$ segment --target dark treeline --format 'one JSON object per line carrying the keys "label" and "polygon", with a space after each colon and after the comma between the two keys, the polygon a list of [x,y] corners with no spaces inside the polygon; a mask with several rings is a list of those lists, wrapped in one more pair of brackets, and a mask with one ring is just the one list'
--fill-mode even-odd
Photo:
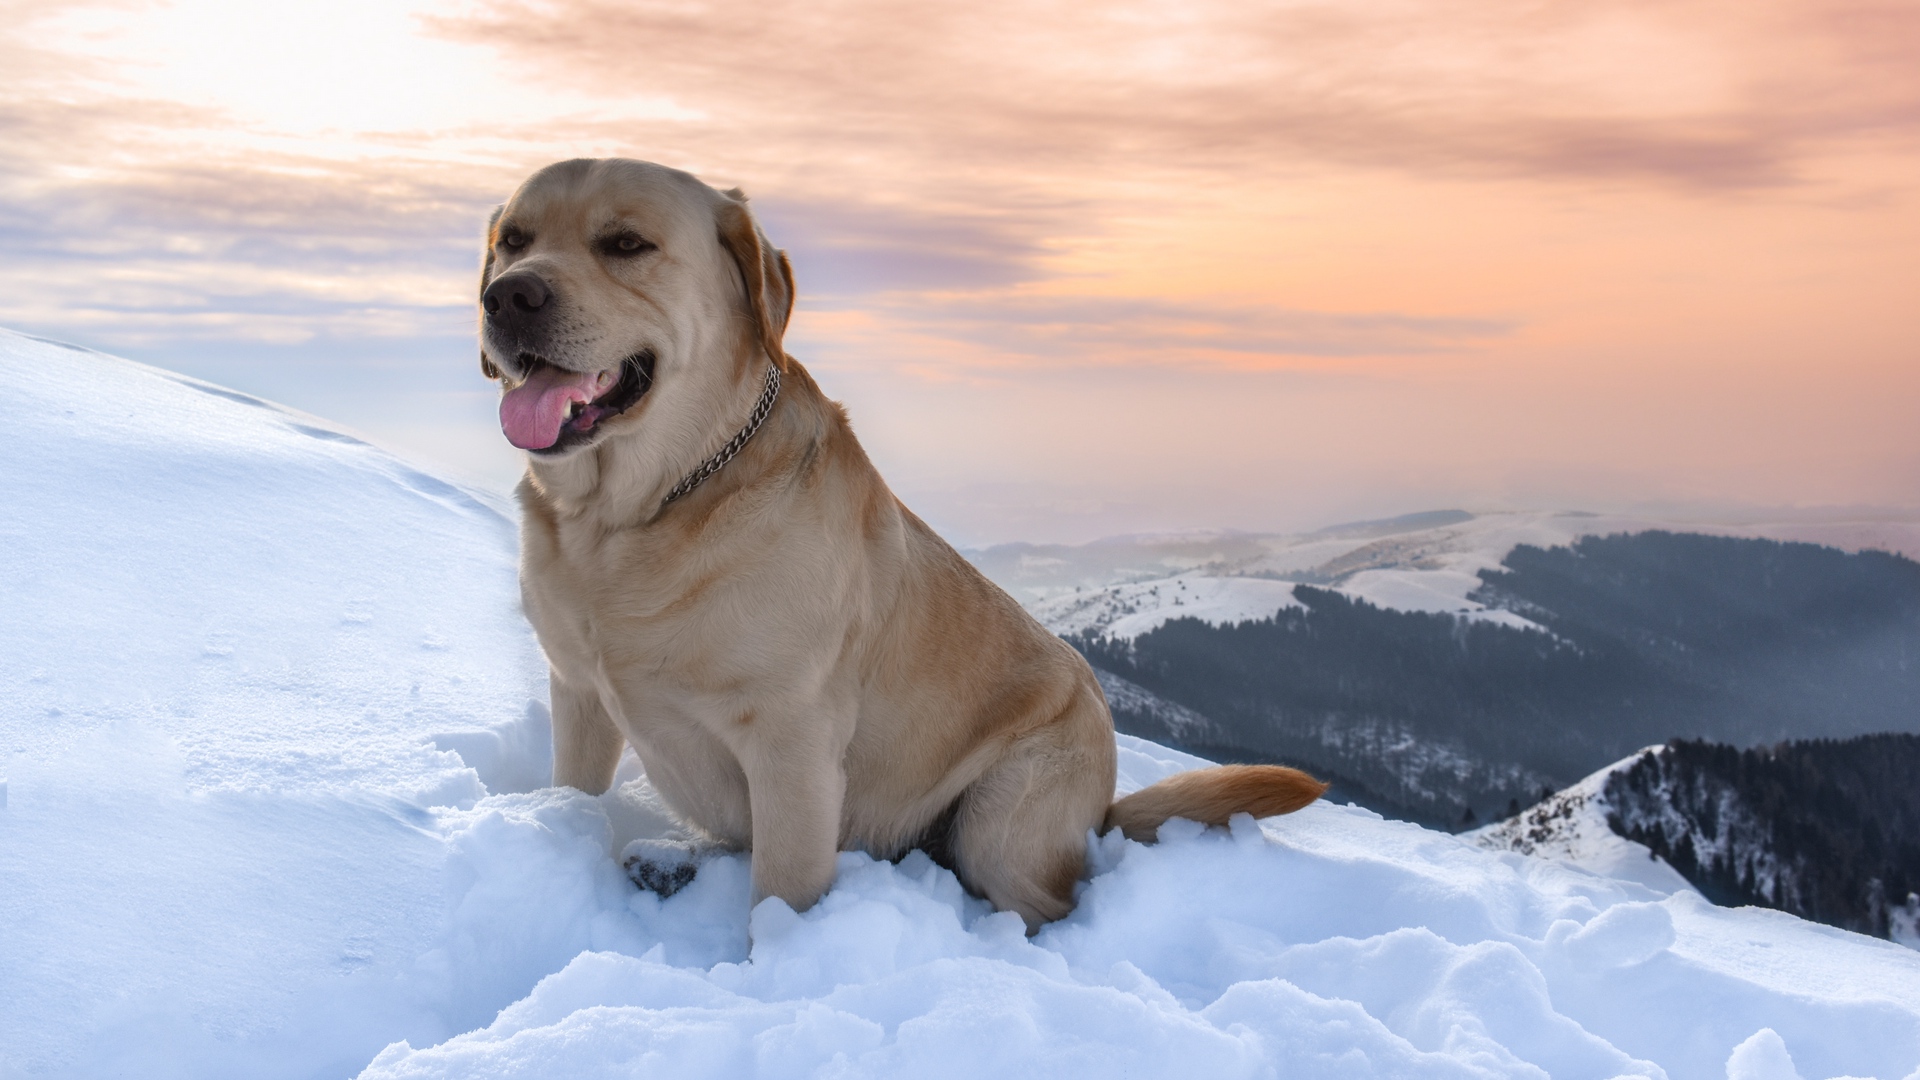
{"label": "dark treeline", "polygon": [[[1189,735],[1186,748],[1222,757],[1296,762],[1372,794],[1389,809],[1432,823],[1455,824],[1475,795],[1487,806],[1503,805],[1512,797],[1537,795],[1540,785],[1575,776],[1588,757],[1554,733],[1561,723],[1559,687],[1607,684],[1593,659],[1547,635],[1441,615],[1385,611],[1328,590],[1302,585],[1294,590],[1304,609],[1285,609],[1268,619],[1217,628],[1193,619],[1176,619],[1130,642],[1082,638],[1074,641],[1092,663],[1206,716],[1215,725],[1202,747]],[[1462,763],[1518,766],[1504,771],[1481,768],[1459,777]],[[1425,752],[1395,757],[1389,748],[1409,744]]]}
{"label": "dark treeline", "polygon": [[1745,750],[1704,741],[1674,740],[1662,754],[1647,753],[1609,779],[1605,790],[1613,831],[1650,846],[1716,903],[1762,905],[1878,937],[1889,936],[1889,918],[1920,886],[1920,735],[1884,734],[1841,740],[1813,740]]}
{"label": "dark treeline", "polygon": [[1564,548],[1516,547],[1473,598],[1521,614],[1546,632],[1434,614],[1385,610],[1304,584],[1293,592],[1305,607],[1225,628],[1179,618],[1130,642],[1084,636],[1073,641],[1092,663],[1213,721],[1203,740],[1188,731],[1187,748],[1248,760],[1282,760],[1320,770],[1369,797],[1377,809],[1431,822],[1467,824],[1537,798],[1543,785],[1562,786],[1647,745],[1687,736],[1743,745],[1799,738],[1920,730],[1920,564],[1878,551],[1849,554],[1813,545],[1653,532],[1588,538]]}
{"label": "dark treeline", "polygon": [[1920,563],[1878,550],[1852,554],[1811,544],[1659,532],[1584,538],[1570,548],[1516,547],[1503,562],[1504,570],[1486,573],[1474,600],[1521,613],[1586,649],[1636,660],[1705,711],[1694,726],[1676,726],[1666,735],[1704,735],[1739,744],[1920,729]]}

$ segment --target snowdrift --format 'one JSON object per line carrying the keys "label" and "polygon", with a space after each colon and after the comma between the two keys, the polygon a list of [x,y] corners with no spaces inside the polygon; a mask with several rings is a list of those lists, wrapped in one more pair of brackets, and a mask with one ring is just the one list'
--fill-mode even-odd
{"label": "snowdrift", "polygon": [[[1014,915],[994,914],[921,855],[891,865],[848,853],[830,896],[805,914],[770,900],[749,913],[746,857],[720,857],[669,900],[635,889],[611,857],[625,841],[672,828],[633,762],[606,798],[547,788],[543,661],[518,610],[511,511],[494,498],[439,479],[308,416],[110,357],[0,332],[0,566],[6,601],[0,692],[0,1076],[389,1077],[798,1076],[1807,1077],[1920,1078],[1920,953],[1766,911],[1715,909],[1694,895],[1501,852],[1338,805],[1215,831],[1170,825],[1154,847],[1102,839],[1076,913],[1028,940]],[[1153,744],[1121,739],[1123,791],[1200,762]]]}

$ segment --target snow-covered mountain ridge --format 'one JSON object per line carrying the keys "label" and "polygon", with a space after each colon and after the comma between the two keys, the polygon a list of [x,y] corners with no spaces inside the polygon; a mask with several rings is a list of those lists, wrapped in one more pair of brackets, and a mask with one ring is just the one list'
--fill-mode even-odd
{"label": "snow-covered mountain ridge", "polygon": [[[543,660],[516,606],[514,532],[498,507],[306,416],[109,357],[0,333],[0,575],[9,614],[0,631],[0,1077],[930,1076],[1723,1077],[1771,1061],[1778,1075],[1920,1077],[1920,956],[1894,946],[1775,913],[1725,909],[1538,859],[1485,852],[1454,838],[1335,804],[1219,830],[1167,828],[1153,847],[1110,837],[1094,845],[1078,910],[1030,940],[919,855],[892,865],[849,853],[829,897],[805,914],[770,900],[749,912],[748,857],[719,857],[670,899],[637,890],[614,859],[624,842],[668,826],[634,763],[607,797],[547,788]],[[1174,750],[1121,738],[1122,790],[1200,763]]]}
{"label": "snow-covered mountain ridge", "polygon": [[1920,950],[1920,844],[1914,841],[1913,769],[1920,760],[1920,736],[1887,735],[1746,750],[1687,741],[1650,747],[1603,769],[1509,818],[1464,835],[1485,848],[1557,859],[1600,873],[1663,889],[1694,888],[1722,904],[1758,904],[1883,937]]}
{"label": "snow-covered mountain ridge", "polygon": [[1481,587],[1480,570],[1496,570],[1515,546],[1562,547],[1584,536],[1661,530],[1806,542],[1848,550],[1885,550],[1920,558],[1920,514],[1851,516],[1841,512],[1783,520],[1723,521],[1570,511],[1462,511],[1450,509],[1334,527],[1305,534],[1204,533],[1113,538],[1080,545],[1008,544],[964,553],[1055,632],[1064,635],[1090,633],[1132,638],[1176,617],[1194,617],[1217,625],[1267,617],[1292,604],[1292,584],[1316,585],[1391,610],[1449,613],[1524,628],[1534,625],[1517,613],[1487,606],[1468,595]]}
{"label": "snow-covered mountain ridge", "polygon": [[[1505,851],[1562,862],[1612,878],[1634,881],[1666,894],[1693,890],[1691,883],[1647,847],[1616,832],[1608,820],[1615,813],[1608,796],[1608,783],[1642,756],[1637,753],[1596,772],[1505,819],[1462,834],[1462,839],[1492,851]],[[1658,752],[1661,748],[1651,747],[1641,753]]]}

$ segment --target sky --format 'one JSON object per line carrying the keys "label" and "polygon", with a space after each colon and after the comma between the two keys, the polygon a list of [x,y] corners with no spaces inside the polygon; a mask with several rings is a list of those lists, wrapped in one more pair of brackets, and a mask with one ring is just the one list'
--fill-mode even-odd
{"label": "sky", "polygon": [[539,165],[571,156],[639,156],[747,190],[770,238],[791,253],[801,296],[787,346],[848,409],[868,451],[905,502],[962,545],[1192,529],[1293,530],[1422,510],[1571,508],[1697,516],[1920,515],[1920,5],[1842,0],[1429,0],[907,4],[880,0],[600,2],[0,2],[0,326],[102,349],[253,392],[343,423],[411,456],[504,490],[522,466],[497,429],[497,391],[478,374],[473,299],[485,214]]}

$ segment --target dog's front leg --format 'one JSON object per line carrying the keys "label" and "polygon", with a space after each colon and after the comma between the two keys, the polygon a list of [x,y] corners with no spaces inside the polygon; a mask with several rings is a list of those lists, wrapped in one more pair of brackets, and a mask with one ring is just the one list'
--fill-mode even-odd
{"label": "dog's front leg", "polygon": [[550,676],[553,746],[553,781],[556,786],[571,786],[592,795],[601,795],[611,786],[626,740],[606,711],[596,691],[564,683],[557,671],[551,671]]}
{"label": "dog's front leg", "polygon": [[776,895],[798,912],[812,906],[830,887],[834,877],[845,785],[840,751],[814,731],[763,733],[771,737],[757,739],[742,764],[748,780],[751,826],[753,904]]}

